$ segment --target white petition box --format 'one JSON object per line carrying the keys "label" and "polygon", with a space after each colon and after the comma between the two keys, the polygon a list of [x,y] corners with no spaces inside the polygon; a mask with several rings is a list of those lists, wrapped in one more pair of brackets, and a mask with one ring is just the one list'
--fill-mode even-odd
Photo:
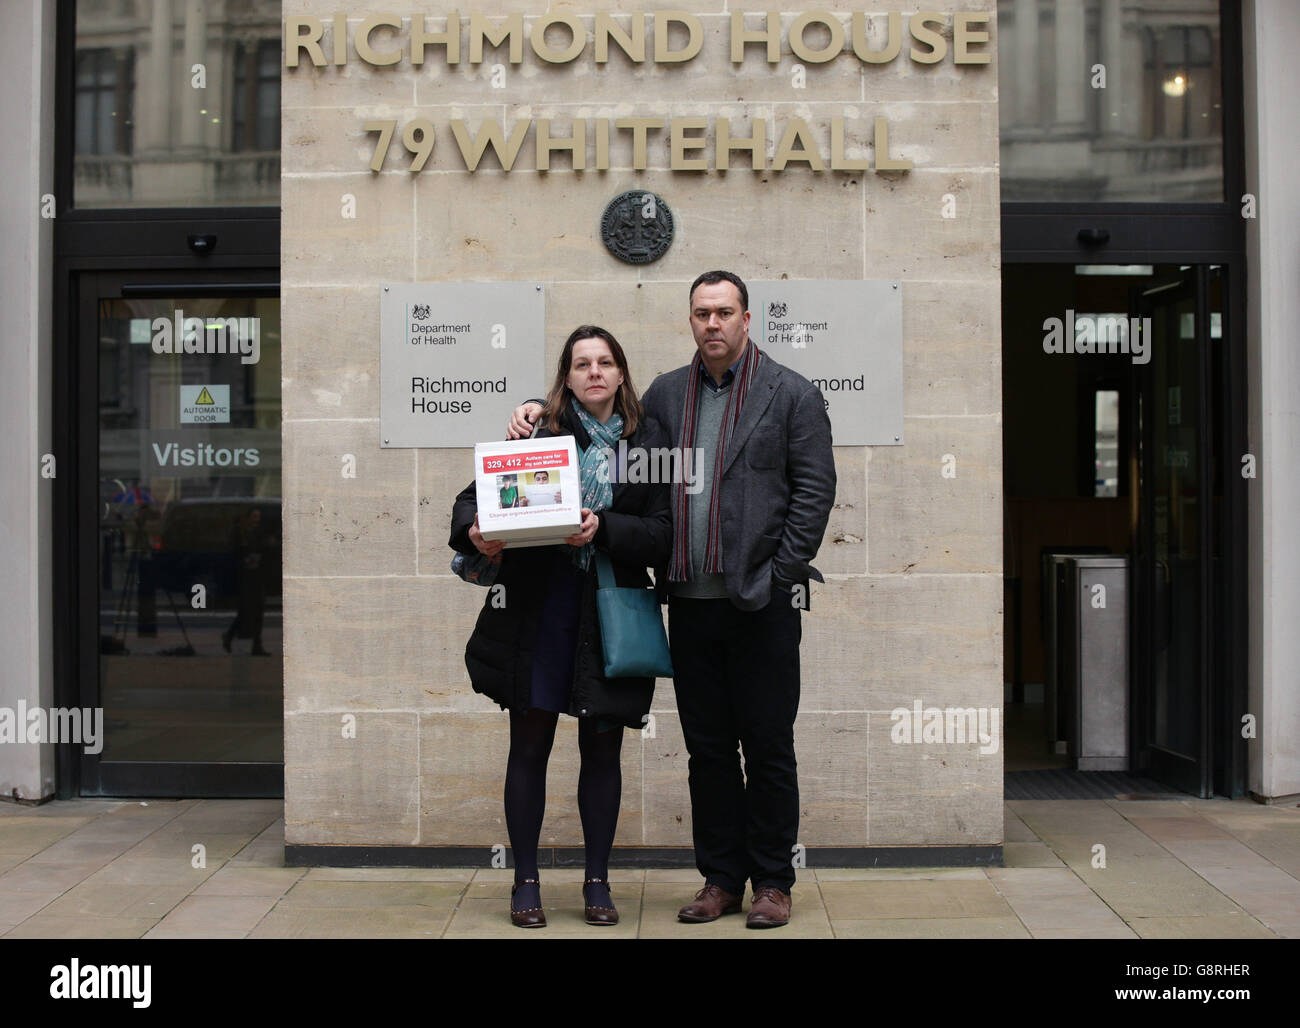
{"label": "white petition box", "polygon": [[486,541],[505,540],[508,547],[547,545],[563,542],[565,537],[576,533],[581,525],[580,470],[573,436],[481,443],[475,446],[476,488],[479,530]]}

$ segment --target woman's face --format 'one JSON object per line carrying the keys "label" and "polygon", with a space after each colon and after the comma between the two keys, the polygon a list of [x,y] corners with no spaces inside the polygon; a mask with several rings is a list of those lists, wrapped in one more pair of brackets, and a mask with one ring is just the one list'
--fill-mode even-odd
{"label": "woman's face", "polygon": [[607,402],[611,404],[624,378],[607,343],[598,337],[591,337],[576,341],[571,352],[570,369],[566,381],[569,388],[585,408],[592,410]]}

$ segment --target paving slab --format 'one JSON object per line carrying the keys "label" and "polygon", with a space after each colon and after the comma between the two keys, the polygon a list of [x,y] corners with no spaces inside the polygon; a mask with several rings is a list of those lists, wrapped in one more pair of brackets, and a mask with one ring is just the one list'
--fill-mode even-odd
{"label": "paving slab", "polygon": [[1030,933],[1017,917],[965,917],[961,918],[887,919],[833,919],[831,925],[836,938],[961,939],[1004,938],[1031,938]]}
{"label": "paving slab", "polygon": [[131,859],[143,858],[188,859],[194,856],[194,846],[203,845],[203,857],[207,862],[224,861],[233,857],[248,845],[254,838],[253,833],[241,833],[235,834],[195,831],[182,826],[167,825],[129,849],[128,854]]}
{"label": "paving slab", "polygon": [[168,933],[187,932],[196,938],[207,937],[208,931],[239,932],[242,936],[252,931],[277,903],[278,897],[273,895],[241,896],[189,896],[156,924]]}
{"label": "paving slab", "polygon": [[1007,801],[1007,805],[1037,837],[1046,842],[1051,835],[1110,834],[1139,831],[1131,826],[1123,814],[1104,801],[1098,800],[1076,800],[1062,801],[1027,800],[1023,801]]}
{"label": "paving slab", "polygon": [[239,930],[217,929],[206,929],[201,933],[196,933],[191,930],[180,928],[171,928],[165,929],[156,925],[141,937],[152,940],[163,939],[243,939],[249,937],[249,933]]}
{"label": "paving slab", "polygon": [[1064,863],[1046,843],[1036,841],[1032,842],[1004,842],[1004,854],[1003,867],[1065,867]]}
{"label": "paving slab", "polygon": [[1214,821],[1198,816],[1139,816],[1135,814],[1129,816],[1127,820],[1149,837],[1161,843],[1189,841],[1220,841],[1231,840],[1232,836]]}
{"label": "paving slab", "polygon": [[1240,825],[1226,826],[1232,837],[1268,861],[1284,870],[1293,877],[1300,879],[1300,822],[1293,824],[1282,822],[1264,822],[1251,828]]}
{"label": "paving slab", "polygon": [[281,820],[281,812],[268,810],[256,811],[247,811],[225,815],[220,814],[219,809],[208,808],[201,812],[192,810],[177,817],[168,824],[179,829],[220,834],[243,834],[254,837],[276,822]]}
{"label": "paving slab", "polygon": [[192,892],[195,897],[225,896],[240,897],[269,896],[279,899],[307,874],[307,868],[282,868],[236,867],[227,863]]}
{"label": "paving slab", "polygon": [[696,870],[692,868],[648,868],[644,871],[645,881],[663,884],[672,883],[679,883],[687,886],[692,896],[697,891],[704,886],[703,876]]}
{"label": "paving slab", "polygon": [[27,860],[0,875],[0,896],[33,892],[52,892],[60,894],[79,884],[104,865],[104,861],[90,860],[37,863]]}
{"label": "paving slab", "polygon": [[1107,864],[1119,861],[1134,863],[1171,860],[1171,855],[1166,847],[1130,824],[1121,824],[1086,834],[1070,834],[1045,831],[1041,840],[1066,863],[1072,866],[1090,867],[1101,852],[1094,849],[1099,845],[1103,846]]}
{"label": "paving slab", "polygon": [[1148,819],[1161,818],[1171,818],[1182,819],[1198,816],[1202,802],[1190,797],[1188,800],[1126,800],[1110,799],[1102,801],[1126,817],[1139,817]]}
{"label": "paving slab", "polygon": [[219,821],[242,819],[264,820],[268,823],[283,817],[284,800],[276,798],[247,798],[245,799],[202,799],[195,801],[193,805],[186,813],[186,817]]}
{"label": "paving slab", "polygon": [[1248,914],[1217,916],[1157,917],[1134,918],[1128,924],[1141,938],[1162,939],[1217,939],[1278,938],[1277,934]]}
{"label": "paving slab", "polygon": [[1031,932],[1033,938],[1042,940],[1097,939],[1131,939],[1139,937],[1123,920],[1103,927],[1089,927],[1035,930]]}
{"label": "paving slab", "polygon": [[396,907],[349,908],[341,907],[318,908],[306,905],[288,906],[281,902],[248,934],[248,938],[436,938],[442,935],[454,909],[454,902],[443,907],[422,907],[417,909]]}
{"label": "paving slab", "polygon": [[1288,937],[1300,937],[1300,882],[1281,869],[1271,865],[1261,867],[1202,867],[1199,872],[1208,883],[1276,933]]}
{"label": "paving slab", "polygon": [[1034,842],[1039,841],[1038,837],[1024,821],[1010,810],[1006,810],[1004,818],[1004,844],[1015,842]]}
{"label": "paving slab", "polygon": [[262,831],[236,854],[232,859],[232,863],[242,866],[246,865],[276,867],[284,867],[284,821],[281,817]]}
{"label": "paving slab", "polygon": [[133,801],[86,798],[68,800],[57,800],[38,805],[15,804],[7,801],[0,801],[0,813],[8,815],[39,817],[83,817],[92,818],[115,810]]}
{"label": "paving slab", "polygon": [[1259,804],[1247,801],[1224,801],[1206,802],[1200,809],[1202,815],[1221,824],[1230,829],[1234,826],[1252,827],[1258,825],[1296,825],[1300,820],[1300,808],[1289,805],[1271,805]]}
{"label": "paving slab", "polygon": [[156,801],[127,802],[98,816],[93,822],[96,828],[104,831],[125,830],[132,825],[157,827],[177,818],[193,808],[198,800],[180,800]]}
{"label": "paving slab", "polygon": [[47,819],[11,818],[0,822],[0,855],[13,855],[25,860],[72,834],[86,822],[82,819]]}
{"label": "paving slab", "polygon": [[1105,870],[1071,864],[1071,869],[1109,906],[1125,919],[1148,916],[1195,916],[1228,915],[1242,912],[1242,908],[1190,868],[1172,857],[1165,860],[1126,863],[1111,860]]}
{"label": "paving slab", "polygon": [[845,881],[940,880],[963,881],[982,881],[986,879],[982,868],[959,868],[944,867],[940,868],[900,868],[820,869],[817,873],[818,882]]}
{"label": "paving slab", "polygon": [[205,868],[194,868],[188,855],[182,858],[140,857],[123,856],[99,869],[87,881],[112,882],[127,884],[155,884],[159,885],[184,884],[196,889],[223,866],[223,862],[210,860]]}
{"label": "paving slab", "polygon": [[1015,915],[1034,937],[1129,937],[1133,935],[1120,917],[1068,868],[994,868],[987,871],[990,881]]}
{"label": "paving slab", "polygon": [[54,889],[34,889],[23,892],[8,894],[0,893],[0,923],[14,925],[20,924],[57,899],[64,890]]}
{"label": "paving slab", "polygon": [[117,939],[140,938],[157,923],[155,919],[149,918],[68,916],[64,915],[58,916],[40,914],[27,919],[4,934],[5,939],[32,938],[73,939]]}
{"label": "paving slab", "polygon": [[949,880],[894,880],[847,882],[823,882],[820,886],[828,915],[835,920],[872,920],[888,918],[910,918],[1010,917],[1016,914],[990,882],[985,878],[979,881]]}
{"label": "paving slab", "polygon": [[341,908],[368,909],[378,907],[392,907],[412,910],[427,907],[439,908],[453,906],[463,893],[465,887],[459,883],[429,882],[362,882],[303,880],[294,886],[280,901],[282,907]]}
{"label": "paving slab", "polygon": [[50,845],[31,857],[27,863],[34,865],[82,863],[94,863],[96,867],[102,866],[125,853],[137,844],[137,840],[103,840],[85,837],[78,831]]}
{"label": "paving slab", "polygon": [[157,922],[189,894],[189,885],[129,885],[91,881],[83,881],[63,894],[41,911],[41,916],[141,919]]}
{"label": "paving slab", "polygon": [[1271,862],[1248,846],[1229,836],[1222,839],[1191,840],[1183,839],[1169,839],[1164,841],[1165,846],[1173,856],[1194,870],[1208,867],[1231,868],[1267,868],[1276,867]]}
{"label": "paving slab", "polygon": [[417,881],[469,883],[477,872],[470,868],[354,868],[314,867],[304,869],[307,880],[320,881],[356,881],[419,882]]}

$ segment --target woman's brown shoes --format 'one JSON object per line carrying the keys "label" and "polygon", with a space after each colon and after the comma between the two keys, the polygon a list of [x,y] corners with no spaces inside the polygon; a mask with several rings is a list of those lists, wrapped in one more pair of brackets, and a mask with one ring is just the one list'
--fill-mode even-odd
{"label": "woman's brown shoes", "polygon": [[[547,923],[545,913],[540,904],[540,883],[535,879],[527,879],[513,885],[511,890],[512,904],[510,915],[512,924],[518,927],[525,928],[545,927]],[[588,925],[616,925],[620,919],[618,913],[610,899],[610,906],[593,905],[586,902],[587,886],[599,884],[609,888],[608,879],[586,879],[584,887],[585,920]],[[516,910],[513,906],[513,897],[520,887],[525,885],[537,885],[539,894],[537,907]]]}
{"label": "woman's brown shoes", "polygon": [[512,903],[510,915],[512,924],[518,927],[525,928],[545,927],[547,923],[546,917],[543,909],[540,905],[540,883],[535,879],[528,879],[513,885],[511,890],[512,902],[515,893],[521,886],[529,884],[538,885],[539,892],[538,907],[515,910]]}
{"label": "woman's brown shoes", "polygon": [[587,886],[594,884],[604,885],[607,891],[610,886],[607,879],[594,878],[584,881],[585,922],[590,925],[616,925],[619,920],[618,912],[612,905],[612,897],[610,900],[611,906],[599,906],[586,903]]}

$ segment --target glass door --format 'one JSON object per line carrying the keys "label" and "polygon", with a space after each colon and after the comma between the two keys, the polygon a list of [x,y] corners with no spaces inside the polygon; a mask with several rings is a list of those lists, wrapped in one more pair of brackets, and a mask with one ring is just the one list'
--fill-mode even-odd
{"label": "glass door", "polygon": [[[209,282],[165,276],[89,274],[80,277],[79,351],[82,461],[94,462],[94,476],[83,467],[79,511],[82,642],[97,659],[81,661],[83,702],[104,709],[103,752],[82,756],[83,795],[281,796],[283,788],[283,626],[281,596],[281,366],[278,285],[274,282]],[[94,409],[84,403],[93,381]]]}
{"label": "glass door", "polygon": [[1211,795],[1211,679],[1222,640],[1216,640],[1213,626],[1221,623],[1213,557],[1219,550],[1223,485],[1211,341],[1220,353],[1223,326],[1221,269],[1202,266],[1165,267],[1155,281],[1136,290],[1135,306],[1149,337],[1150,361],[1139,376],[1137,449],[1140,495],[1137,538],[1138,595],[1135,674],[1139,746],[1148,774],[1198,797]]}

